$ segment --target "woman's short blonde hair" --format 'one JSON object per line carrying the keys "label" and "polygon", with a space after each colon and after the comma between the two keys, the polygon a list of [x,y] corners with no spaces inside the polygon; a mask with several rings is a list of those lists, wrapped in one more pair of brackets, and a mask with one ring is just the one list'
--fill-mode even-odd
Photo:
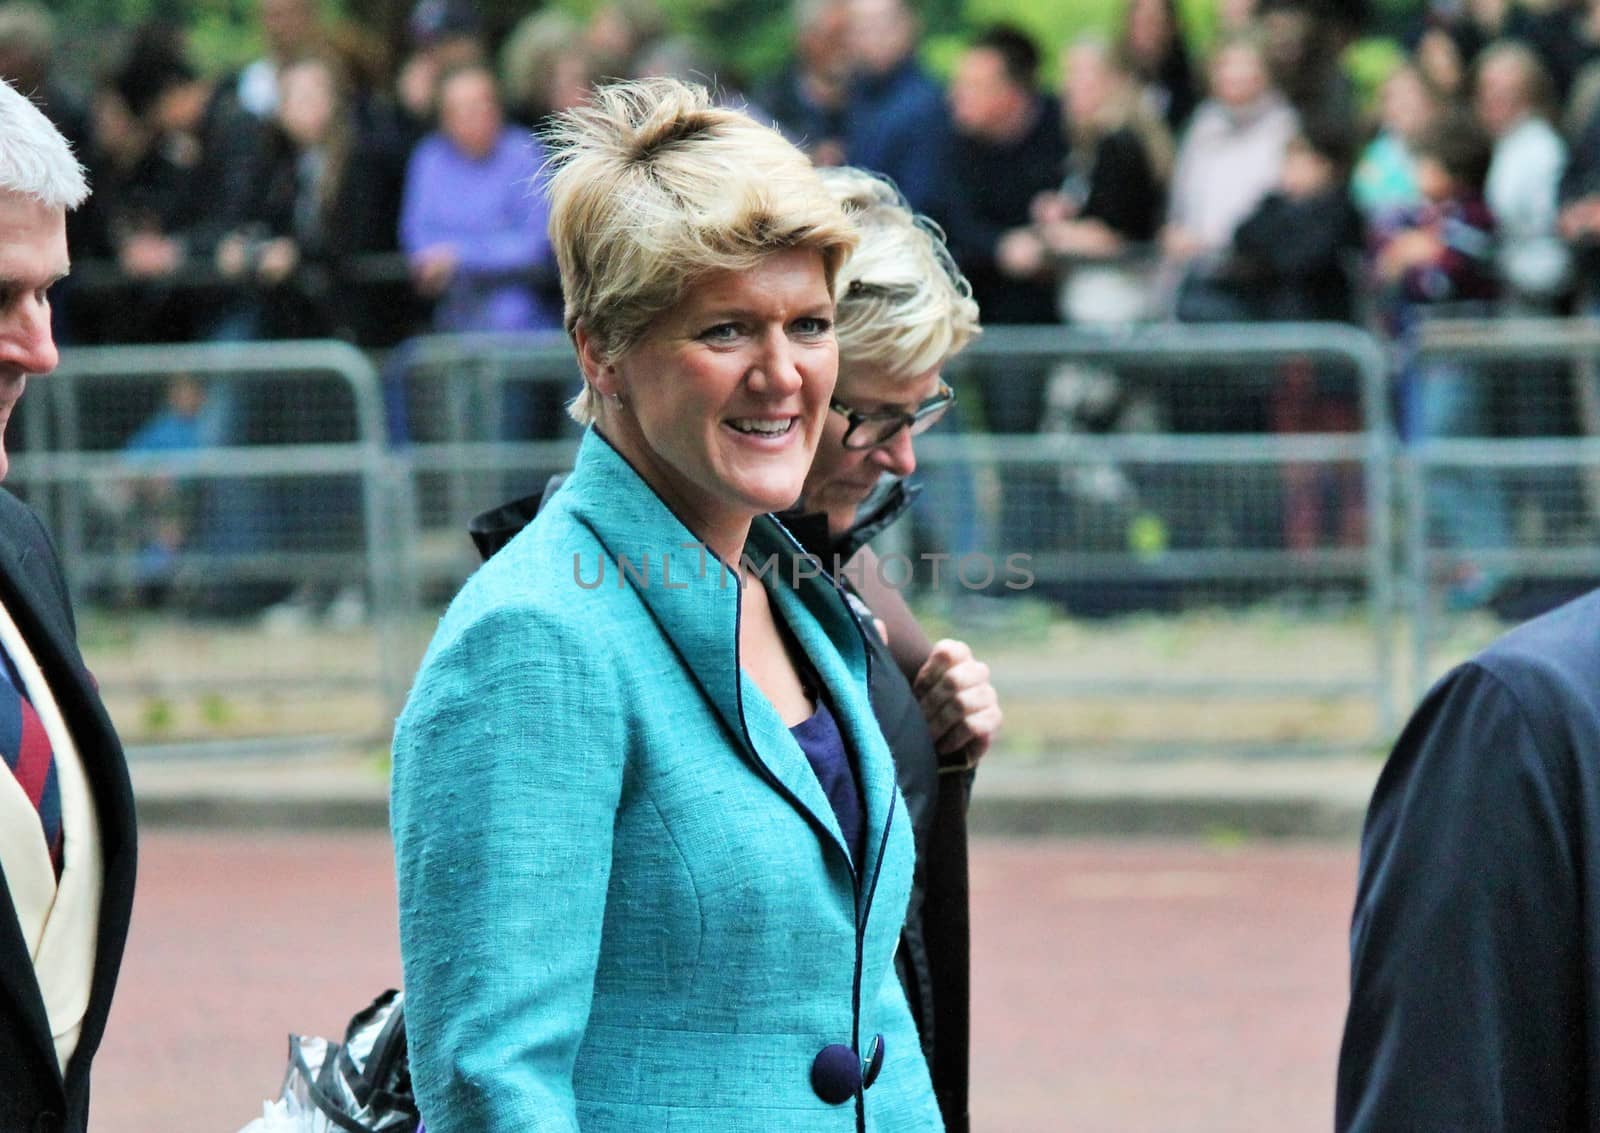
{"label": "woman's short blonde hair", "polygon": [[[747,270],[775,251],[805,247],[820,252],[830,290],[856,241],[855,228],[804,155],[781,135],[737,110],[715,106],[706,88],[673,79],[655,78],[603,86],[590,105],[564,112],[552,133],[552,159],[548,170],[549,226],[565,297],[565,326],[574,335],[580,322],[604,359],[615,359],[639,344],[657,317],[677,304],[698,277],[717,270]],[[596,396],[588,386],[569,409],[582,424],[594,420]]]}
{"label": "woman's short blonde hair", "polygon": [[969,283],[956,266],[937,224],[915,213],[891,182],[859,168],[839,167],[821,171],[822,180],[860,230],[860,243],[840,274],[835,327],[842,373],[866,367],[906,379],[920,375],[957,354],[981,331],[978,308]]}

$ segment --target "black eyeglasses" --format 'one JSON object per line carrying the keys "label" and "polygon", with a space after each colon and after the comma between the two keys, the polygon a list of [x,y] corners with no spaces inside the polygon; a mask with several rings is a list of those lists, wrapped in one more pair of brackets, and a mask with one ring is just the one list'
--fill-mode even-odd
{"label": "black eyeglasses", "polygon": [[890,410],[869,413],[855,410],[836,399],[830,400],[830,409],[846,417],[848,425],[842,441],[843,448],[850,450],[864,450],[876,448],[889,443],[904,429],[909,428],[912,437],[925,432],[938,421],[955,401],[954,390],[941,379],[936,394],[909,413]]}

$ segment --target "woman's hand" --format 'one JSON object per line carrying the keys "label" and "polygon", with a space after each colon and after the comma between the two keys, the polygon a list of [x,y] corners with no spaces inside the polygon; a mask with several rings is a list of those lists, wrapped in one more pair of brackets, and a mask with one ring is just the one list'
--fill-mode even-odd
{"label": "woman's hand", "polygon": [[1044,273],[1047,267],[1045,248],[1039,237],[1027,228],[1017,228],[1006,232],[997,244],[995,257],[997,265],[1004,274],[1012,278],[1025,279],[1036,277]]}
{"label": "woman's hand", "polygon": [[935,644],[913,683],[913,689],[933,737],[936,749],[943,756],[963,750],[969,763],[974,764],[989,750],[1001,726],[1002,714],[988,665],[975,659],[969,646],[961,641],[942,639]]}
{"label": "woman's hand", "polygon": [[1121,238],[1100,220],[1078,220],[1043,226],[1041,233],[1045,244],[1055,255],[1085,258],[1108,259],[1121,253],[1123,247]]}
{"label": "woman's hand", "polygon": [[1030,204],[1030,217],[1035,225],[1045,225],[1065,222],[1075,218],[1078,211],[1077,203],[1063,193],[1057,192],[1045,192],[1036,195]]}
{"label": "woman's hand", "polygon": [[458,253],[452,245],[440,244],[425,248],[413,255],[411,262],[411,273],[418,292],[428,298],[436,298],[445,291],[454,277],[459,260]]}
{"label": "woman's hand", "polygon": [[1170,223],[1162,229],[1159,239],[1163,254],[1171,262],[1184,263],[1196,258],[1208,250],[1207,244],[1196,234],[1179,224]]}
{"label": "woman's hand", "polygon": [[294,272],[299,263],[299,248],[293,240],[286,238],[278,238],[268,242],[262,247],[257,264],[257,276],[263,282],[270,285],[280,284]]}
{"label": "woman's hand", "polygon": [[218,243],[215,254],[215,265],[219,273],[230,279],[235,279],[244,274],[248,266],[249,258],[248,246],[244,237],[237,233],[230,233]]}

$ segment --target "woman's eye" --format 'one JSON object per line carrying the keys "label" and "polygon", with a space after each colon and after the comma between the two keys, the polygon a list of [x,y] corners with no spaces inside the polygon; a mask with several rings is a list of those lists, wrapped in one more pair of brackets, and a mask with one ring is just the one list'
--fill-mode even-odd
{"label": "woman's eye", "polygon": [[807,317],[796,320],[793,325],[796,333],[806,336],[817,336],[824,335],[831,330],[832,322],[828,319],[820,317]]}
{"label": "woman's eye", "polygon": [[736,324],[726,323],[711,327],[702,332],[700,336],[702,340],[714,343],[721,343],[732,342],[738,337],[739,329]]}

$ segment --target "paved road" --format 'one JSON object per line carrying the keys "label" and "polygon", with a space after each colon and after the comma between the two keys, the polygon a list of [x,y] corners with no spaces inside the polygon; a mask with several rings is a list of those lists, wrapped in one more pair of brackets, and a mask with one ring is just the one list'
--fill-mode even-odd
{"label": "paved road", "polygon": [[[974,1125],[985,1133],[1319,1133],[1330,1125],[1332,1071],[1345,986],[1344,935],[1355,865],[1353,846],[1252,845],[1230,851],[1171,844],[1036,841],[981,841],[974,849],[975,956]],[[235,1133],[278,1088],[288,1030],[335,1034],[369,997],[399,981],[389,849],[382,835],[317,836],[154,832],[142,843],[141,884],[127,963],[95,1079],[94,1133]]]}

